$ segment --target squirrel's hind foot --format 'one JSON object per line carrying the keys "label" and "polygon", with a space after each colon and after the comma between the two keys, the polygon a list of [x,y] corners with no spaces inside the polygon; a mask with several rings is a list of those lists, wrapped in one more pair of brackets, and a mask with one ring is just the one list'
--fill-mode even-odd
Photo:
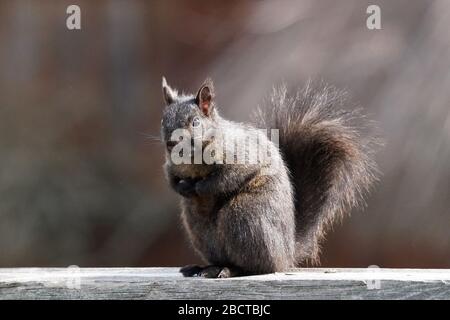
{"label": "squirrel's hind foot", "polygon": [[192,265],[188,265],[181,268],[180,271],[185,277],[191,277],[214,278],[226,278],[238,276],[243,275],[242,271],[240,269],[231,267],[224,267],[213,265],[206,266]]}
{"label": "squirrel's hind foot", "polygon": [[204,268],[204,267],[197,265],[186,265],[179,270],[181,274],[185,277],[193,277],[198,276],[199,272],[203,270]]}

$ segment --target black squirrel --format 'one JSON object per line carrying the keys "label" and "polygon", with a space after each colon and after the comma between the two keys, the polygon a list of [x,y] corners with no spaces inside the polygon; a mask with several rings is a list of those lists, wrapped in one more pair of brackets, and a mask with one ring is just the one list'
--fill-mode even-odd
{"label": "black squirrel", "polygon": [[[195,249],[207,264],[203,266],[191,265],[181,268],[180,272],[185,276],[196,276],[218,278],[286,271],[290,268],[308,263],[317,263],[321,241],[327,228],[335,221],[342,218],[352,208],[362,204],[365,195],[376,178],[377,169],[373,158],[375,138],[362,136],[368,123],[358,110],[345,111],[343,107],[349,102],[346,93],[322,83],[315,85],[309,84],[290,97],[285,86],[274,89],[265,108],[259,108],[254,125],[238,123],[226,120],[219,115],[216,104],[213,84],[210,78],[206,80],[195,95],[178,94],[163,78],[162,87],[164,100],[166,105],[163,113],[161,135],[166,148],[165,174],[172,188],[182,196],[182,222]],[[229,159],[224,155],[230,150],[223,137],[225,132],[233,136],[237,145],[246,146],[244,154],[245,162],[225,161],[237,158],[232,155]],[[174,161],[173,155],[193,160],[193,152],[186,154],[186,147],[200,148],[202,153],[209,148],[213,161],[188,162],[182,163]],[[270,161],[247,161],[255,147],[247,138],[252,134],[256,135],[259,147],[263,146],[270,156]],[[201,136],[199,146],[184,137],[173,136],[177,128],[189,136],[200,126],[202,133],[213,130],[214,134]],[[271,128],[279,130],[278,146],[256,128]],[[363,127],[352,126],[353,120],[363,120]],[[221,144],[222,148],[210,148]]]}

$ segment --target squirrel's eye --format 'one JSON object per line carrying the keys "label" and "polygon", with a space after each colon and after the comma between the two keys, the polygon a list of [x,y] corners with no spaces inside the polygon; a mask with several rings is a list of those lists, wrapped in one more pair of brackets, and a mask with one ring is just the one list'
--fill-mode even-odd
{"label": "squirrel's eye", "polygon": [[192,127],[199,127],[201,123],[201,121],[199,117],[197,116],[193,118],[192,123]]}

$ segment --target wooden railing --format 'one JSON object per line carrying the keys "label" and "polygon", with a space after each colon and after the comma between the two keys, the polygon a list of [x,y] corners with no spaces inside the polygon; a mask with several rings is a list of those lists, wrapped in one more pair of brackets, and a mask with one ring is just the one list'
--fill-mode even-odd
{"label": "wooden railing", "polygon": [[450,269],[379,269],[375,268],[361,269],[295,269],[290,272],[225,279],[183,278],[178,272],[178,268],[86,268],[71,267],[67,268],[16,268],[0,269],[0,299],[450,299]]}

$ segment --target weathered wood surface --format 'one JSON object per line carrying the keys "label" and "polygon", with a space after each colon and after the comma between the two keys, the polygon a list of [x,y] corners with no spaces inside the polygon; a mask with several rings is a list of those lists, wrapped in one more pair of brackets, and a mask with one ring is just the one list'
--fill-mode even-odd
{"label": "weathered wood surface", "polygon": [[10,269],[0,269],[0,299],[450,299],[450,270],[446,269],[354,269],[296,269],[291,272],[226,279],[183,278],[178,272],[178,268],[12,268]]}

